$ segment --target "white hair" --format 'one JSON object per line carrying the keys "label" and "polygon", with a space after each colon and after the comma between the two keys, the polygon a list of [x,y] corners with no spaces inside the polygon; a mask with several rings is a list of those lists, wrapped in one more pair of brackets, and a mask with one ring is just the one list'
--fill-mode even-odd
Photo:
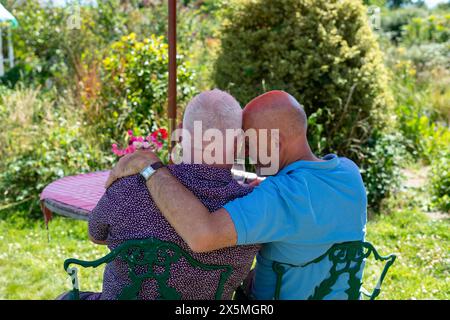
{"label": "white hair", "polygon": [[202,121],[203,126],[203,130],[213,129],[217,129],[225,133],[226,129],[242,129],[242,110],[238,102],[228,93],[215,88],[213,90],[205,91],[194,97],[189,103],[185,110],[183,121],[183,128],[186,129],[192,133],[194,121]]}
{"label": "white hair", "polygon": [[[190,101],[185,110],[183,120],[183,129],[188,131],[193,137],[194,127],[194,122],[201,121],[203,132],[212,129],[219,130],[225,138],[227,129],[238,130],[242,129],[242,117],[243,113],[239,104],[236,99],[226,92],[214,88],[213,90],[205,91],[197,95]],[[185,149],[191,141],[187,141],[183,138],[182,148]],[[232,152],[229,148],[223,152]]]}

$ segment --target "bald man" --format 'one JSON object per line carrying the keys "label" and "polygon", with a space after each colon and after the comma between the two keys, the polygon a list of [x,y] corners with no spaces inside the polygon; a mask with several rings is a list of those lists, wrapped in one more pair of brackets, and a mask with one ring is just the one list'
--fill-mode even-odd
{"label": "bald man", "polygon": [[[160,160],[152,153],[141,151],[121,159],[111,173],[108,184],[120,177],[136,173],[148,167],[151,172],[146,184],[155,202],[164,216],[194,252],[205,252],[236,245],[253,244],[262,244],[249,290],[250,295],[257,299],[274,299],[277,276],[273,270],[274,262],[282,263],[285,269],[279,299],[306,299],[313,294],[315,287],[328,276],[331,264],[328,260],[302,267],[327,251],[333,244],[349,241],[364,240],[366,219],[366,193],[358,167],[350,160],[332,154],[319,158],[313,154],[307,140],[307,119],[302,107],[292,96],[282,91],[271,91],[252,100],[244,109],[243,130],[253,129],[261,133],[265,129],[277,129],[279,133],[277,140],[279,171],[274,175],[268,177],[248,195],[231,201],[212,214],[198,199],[164,168],[151,170],[151,166]],[[348,280],[341,276],[326,299],[347,299]],[[259,169],[268,165],[261,162],[258,156],[257,165]],[[268,136],[269,141],[275,137]]]}

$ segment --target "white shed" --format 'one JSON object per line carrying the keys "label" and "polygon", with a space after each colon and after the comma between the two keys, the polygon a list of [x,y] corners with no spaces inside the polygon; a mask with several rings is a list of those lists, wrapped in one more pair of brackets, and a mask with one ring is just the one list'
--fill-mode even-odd
{"label": "white shed", "polygon": [[8,56],[10,68],[14,67],[14,54],[12,38],[12,29],[17,27],[18,23],[14,16],[0,3],[0,77],[4,75],[4,67],[3,44],[3,30],[7,30],[8,38],[7,43],[8,41]]}

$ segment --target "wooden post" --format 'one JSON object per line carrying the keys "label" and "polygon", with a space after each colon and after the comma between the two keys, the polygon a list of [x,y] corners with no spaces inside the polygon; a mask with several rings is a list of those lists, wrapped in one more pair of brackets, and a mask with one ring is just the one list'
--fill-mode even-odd
{"label": "wooden post", "polygon": [[[171,137],[172,133],[176,128],[177,104],[177,78],[176,47],[177,43],[176,38],[176,12],[177,8],[176,4],[176,0],[168,0],[169,4],[168,7],[169,11],[168,16],[168,33],[169,55],[169,74],[168,97],[168,108],[169,130],[169,138]],[[175,143],[171,141],[169,148],[170,152],[171,151]]]}

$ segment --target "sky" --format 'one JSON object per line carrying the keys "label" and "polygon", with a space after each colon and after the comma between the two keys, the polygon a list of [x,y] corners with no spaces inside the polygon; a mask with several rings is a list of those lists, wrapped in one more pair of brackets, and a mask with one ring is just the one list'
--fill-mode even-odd
{"label": "sky", "polygon": [[448,1],[444,0],[425,0],[426,3],[428,7],[433,7],[440,3],[444,3]]}
{"label": "sky", "polygon": [[[433,7],[440,3],[444,3],[448,1],[446,0],[425,0],[425,2],[429,7]],[[59,5],[63,4],[68,0],[48,0],[46,1],[51,1]],[[94,2],[91,0],[89,1],[85,1],[88,2]]]}

